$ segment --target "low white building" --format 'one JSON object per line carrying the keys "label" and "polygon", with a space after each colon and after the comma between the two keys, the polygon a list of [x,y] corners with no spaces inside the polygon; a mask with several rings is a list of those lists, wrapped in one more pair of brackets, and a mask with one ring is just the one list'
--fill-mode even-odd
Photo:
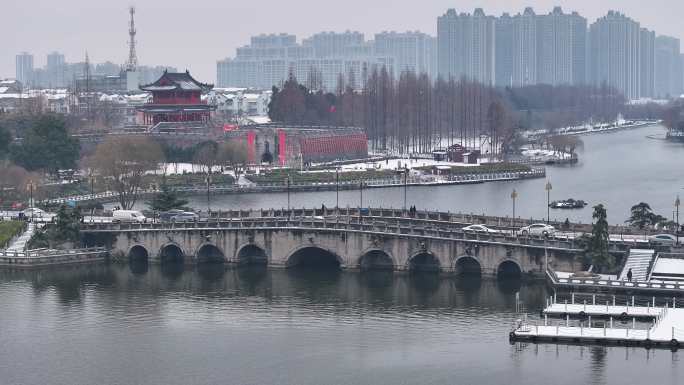
{"label": "low white building", "polygon": [[218,115],[231,116],[268,116],[268,106],[270,102],[272,93],[269,89],[265,91],[243,88],[215,88],[203,97],[208,103],[217,106],[216,112]]}

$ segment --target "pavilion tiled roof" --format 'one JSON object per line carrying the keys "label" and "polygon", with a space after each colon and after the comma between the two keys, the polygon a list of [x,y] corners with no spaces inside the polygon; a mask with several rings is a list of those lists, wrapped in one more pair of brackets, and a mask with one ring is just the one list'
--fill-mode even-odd
{"label": "pavilion tiled roof", "polygon": [[201,83],[193,78],[187,70],[184,72],[177,72],[179,73],[165,71],[159,79],[153,83],[139,86],[141,90],[150,92],[159,91],[170,91],[174,90],[195,91],[207,92],[213,88],[212,84]]}

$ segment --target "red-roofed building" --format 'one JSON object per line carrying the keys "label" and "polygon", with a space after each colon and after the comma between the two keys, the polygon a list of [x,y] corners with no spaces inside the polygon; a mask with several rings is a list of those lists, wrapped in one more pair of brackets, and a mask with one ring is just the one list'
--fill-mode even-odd
{"label": "red-roofed building", "polygon": [[211,112],[215,107],[209,105],[201,100],[201,95],[211,90],[213,85],[199,82],[192,77],[188,71],[181,73],[174,73],[165,71],[159,79],[153,83],[140,86],[141,90],[152,93],[152,101],[138,108],[143,114],[143,123],[149,125],[155,125],[162,122],[206,122],[210,120]]}

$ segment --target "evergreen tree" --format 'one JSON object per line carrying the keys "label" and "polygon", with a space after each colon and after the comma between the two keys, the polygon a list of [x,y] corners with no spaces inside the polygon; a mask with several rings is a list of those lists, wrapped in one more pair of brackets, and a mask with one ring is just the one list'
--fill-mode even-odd
{"label": "evergreen tree", "polygon": [[641,229],[661,223],[667,221],[667,219],[661,216],[654,213],[650,207],[650,205],[644,202],[642,202],[631,207],[631,216],[626,222],[632,226],[637,227]]}
{"label": "evergreen tree", "polygon": [[64,119],[54,114],[46,114],[36,118],[30,128],[25,134],[21,142],[11,146],[10,151],[11,160],[15,163],[30,171],[39,170],[46,170],[53,173],[60,169],[74,169],[79,158],[80,145],[78,139],[72,138],[67,131]]}
{"label": "evergreen tree", "polygon": [[594,223],[592,227],[592,233],[588,250],[588,255],[594,267],[595,271],[599,271],[612,268],[614,264],[614,258],[609,252],[609,237],[607,217],[607,213],[605,208],[601,203],[600,205],[595,206],[593,215]]}
{"label": "evergreen tree", "polygon": [[167,211],[175,209],[179,209],[183,210],[187,209],[188,200],[179,198],[176,191],[168,186],[165,180],[164,180],[160,188],[160,192],[155,195],[151,201],[147,203],[151,210],[158,211]]}
{"label": "evergreen tree", "polygon": [[80,226],[82,217],[79,208],[68,208],[66,205],[62,205],[58,211],[55,220],[55,225],[48,230],[48,235],[49,239],[52,244],[58,244],[66,242],[71,242],[75,243],[79,241],[80,237]]}
{"label": "evergreen tree", "polygon": [[11,134],[8,129],[7,129],[1,125],[0,126],[0,160],[4,159],[6,157],[8,149],[12,140],[12,138]]}

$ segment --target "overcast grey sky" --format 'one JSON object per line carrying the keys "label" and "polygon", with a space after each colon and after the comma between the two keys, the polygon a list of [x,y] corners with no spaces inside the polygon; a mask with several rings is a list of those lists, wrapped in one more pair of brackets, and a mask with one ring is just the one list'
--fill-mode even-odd
{"label": "overcast grey sky", "polygon": [[418,30],[432,34],[436,34],[436,18],[450,8],[470,12],[476,7],[484,7],[486,14],[519,13],[526,6],[533,6],[537,13],[548,13],[554,5],[561,5],[566,12],[577,11],[592,22],[610,9],[620,10],[656,33],[684,38],[684,0],[431,0],[417,1],[395,0],[344,0],[340,1],[308,0],[6,0],[0,6],[0,77],[15,77],[15,54],[24,50],[34,54],[36,68],[45,65],[45,54],[55,50],[65,53],[67,61],[81,61],[87,49],[92,62],[111,61],[123,63],[127,56],[127,7],[134,4],[137,8],[138,56],[140,64],[161,64],[175,66],[182,70],[188,68],[202,80],[215,82],[215,61],[233,55],[236,47],[246,44],[253,34],[286,32],[296,34],[298,39],[323,30],[330,31],[359,30],[368,36],[384,30]]}

